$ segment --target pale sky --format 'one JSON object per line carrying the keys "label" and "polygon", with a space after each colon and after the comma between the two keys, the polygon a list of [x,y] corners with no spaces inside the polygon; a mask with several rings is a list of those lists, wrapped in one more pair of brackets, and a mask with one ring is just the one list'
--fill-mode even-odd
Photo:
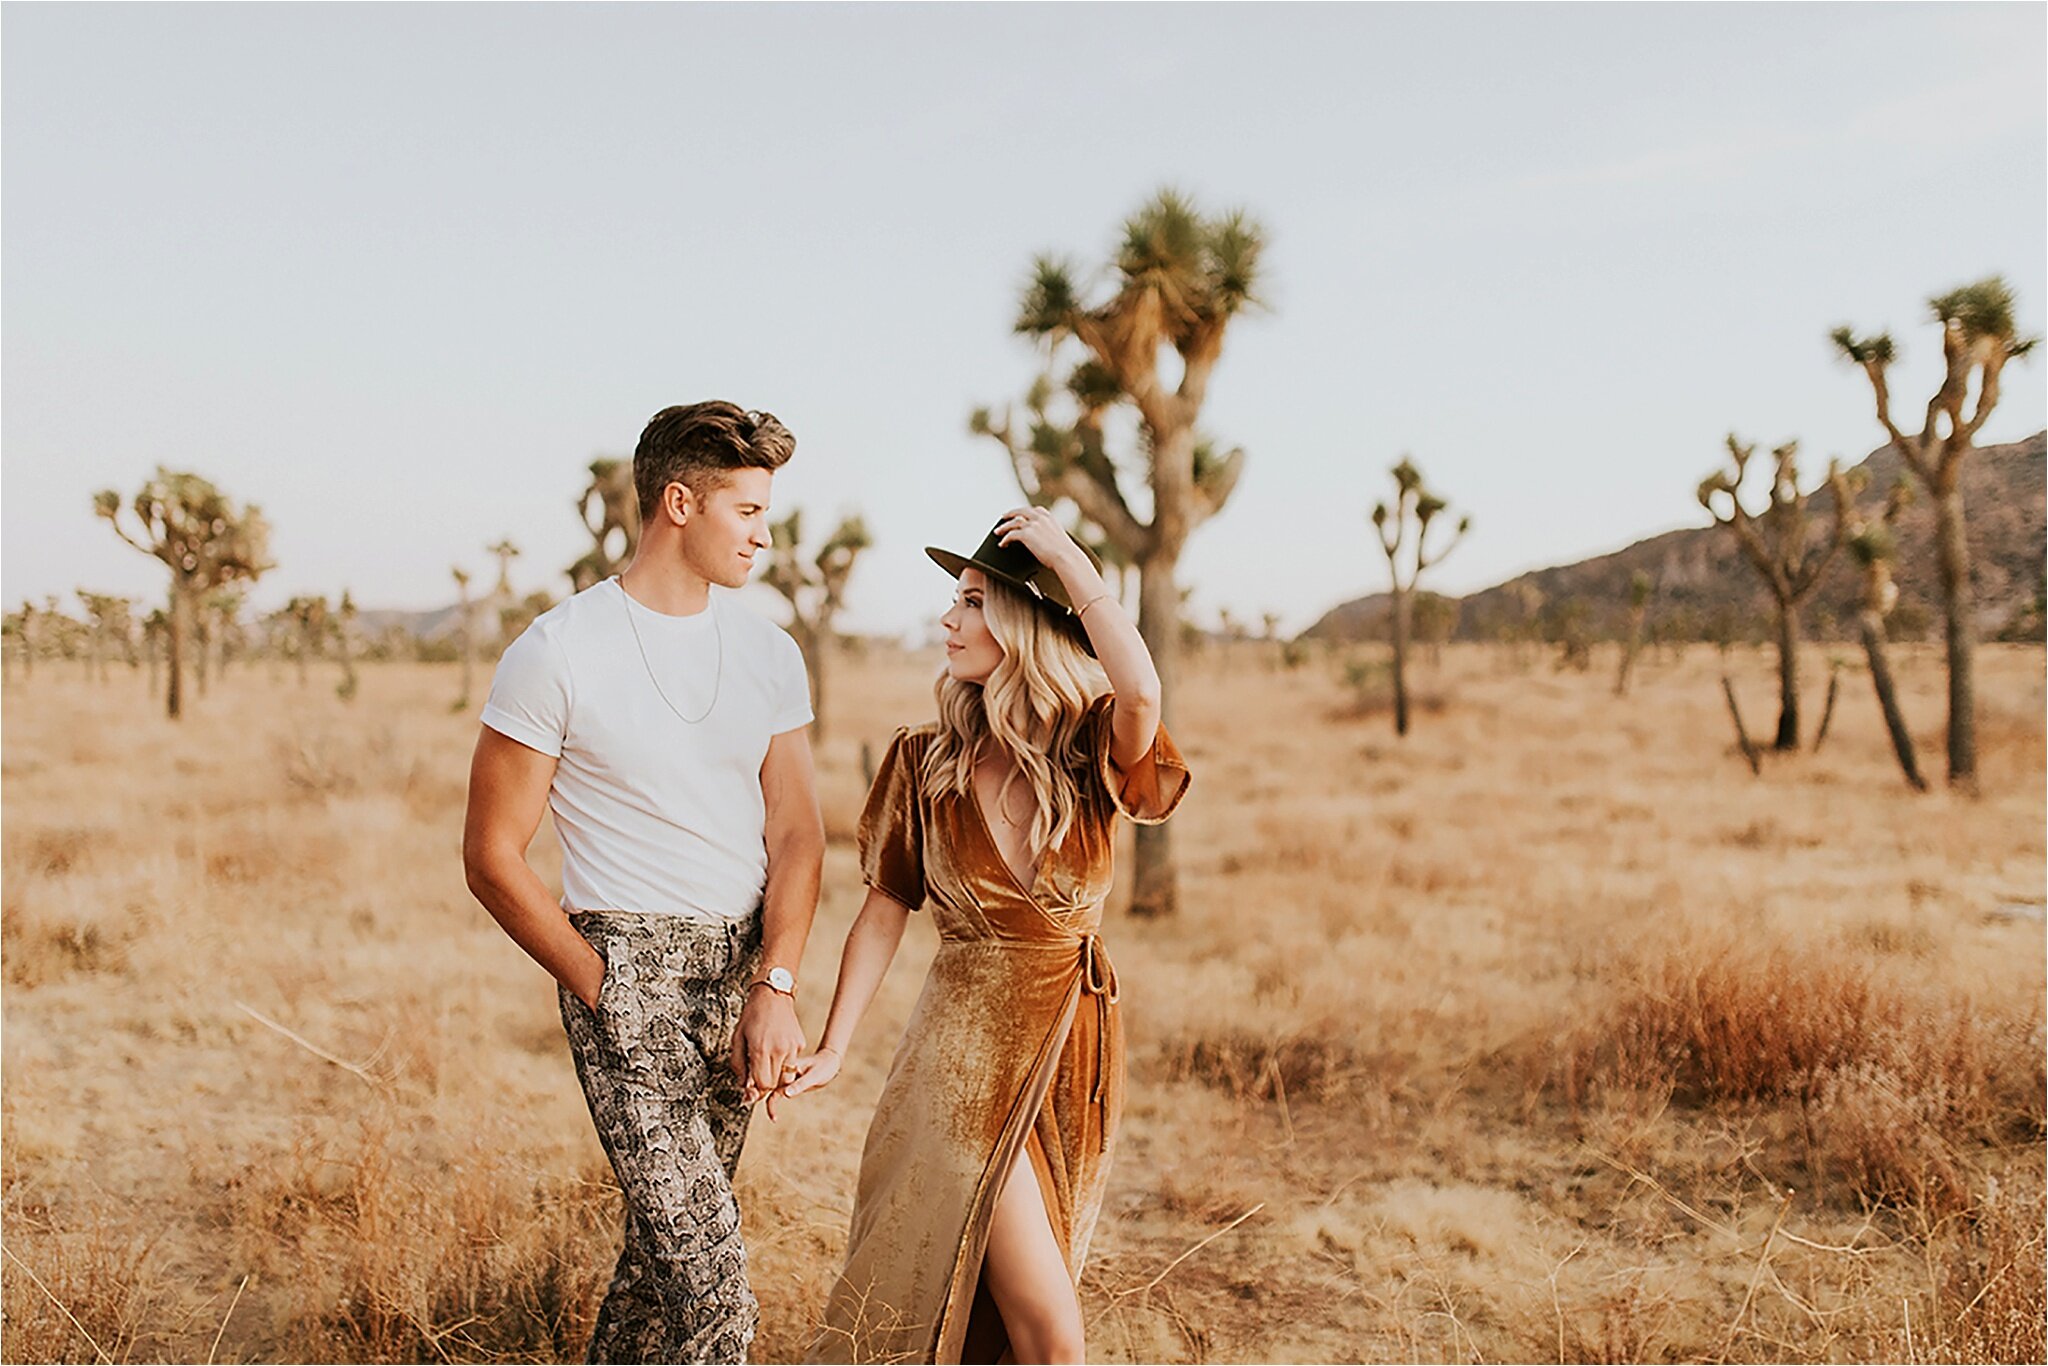
{"label": "pale sky", "polygon": [[[1367,514],[1405,452],[1475,525],[1434,585],[1458,593],[1705,519],[1691,496],[1731,427],[1766,447],[1796,435],[1818,468],[1879,444],[1865,381],[1831,356],[1830,326],[1891,327],[1904,352],[1893,382],[1904,415],[1923,407],[1940,359],[1926,296],[1997,271],[2018,290],[2022,328],[2042,331],[2048,298],[2048,38],[2042,5],[1436,6],[8,6],[0,14],[4,600],[81,588],[161,597],[164,574],[91,516],[95,488],[132,493],[157,463],[196,470],[267,511],[277,561],[253,603],[349,588],[364,607],[427,608],[452,600],[451,563],[487,573],[486,544],[507,535],[524,548],[514,585],[559,593],[588,540],[570,506],[594,454],[628,455],[646,418],[665,405],[719,396],[778,413],[799,439],[774,495],[817,525],[858,509],[877,539],[854,573],[846,629],[912,630],[942,609],[951,588],[919,548],[971,545],[1018,495],[999,448],[965,430],[972,407],[1020,398],[1039,360],[1009,329],[1030,257],[1047,249],[1103,264],[1125,216],[1166,183],[1213,211],[1243,205],[1269,230],[1264,310],[1233,324],[1203,425],[1249,455],[1237,494],[1182,561],[1199,619],[1277,611],[1290,631],[1386,580]],[[2012,366],[1983,443],[2017,439],[2044,426],[2043,359]]]}

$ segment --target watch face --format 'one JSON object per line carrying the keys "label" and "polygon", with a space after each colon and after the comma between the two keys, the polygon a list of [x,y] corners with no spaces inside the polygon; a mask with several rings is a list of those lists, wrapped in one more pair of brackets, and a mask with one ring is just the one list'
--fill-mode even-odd
{"label": "watch face", "polygon": [[792,975],[788,969],[780,967],[774,967],[767,973],[767,981],[774,990],[785,993],[792,992],[794,984]]}

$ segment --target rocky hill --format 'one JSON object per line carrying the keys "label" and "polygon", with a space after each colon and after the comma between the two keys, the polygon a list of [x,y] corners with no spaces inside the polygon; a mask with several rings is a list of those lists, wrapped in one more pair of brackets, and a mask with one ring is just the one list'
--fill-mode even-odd
{"label": "rocky hill", "polygon": [[[1570,604],[1582,627],[1597,638],[1623,630],[1631,576],[1640,569],[1658,584],[1650,621],[1667,635],[1700,638],[1724,631],[1756,637],[1769,619],[1769,597],[1726,530],[1709,526],[1663,533],[1608,555],[1534,571],[1461,599],[1453,639],[1491,640]],[[1965,462],[1963,479],[1980,632],[1984,638],[2042,639],[2043,576],[2048,570],[2048,535],[2044,535],[2044,450],[2048,450],[2048,431],[2022,441],[1978,449]],[[1902,593],[1893,628],[1909,635],[1938,618],[1940,597],[1933,548],[1933,508],[1918,488],[1918,501],[1902,515],[1895,577]],[[1825,636],[1847,627],[1860,591],[1860,576],[1847,551],[1839,554],[1805,611],[1809,630]],[[1389,597],[1383,592],[1340,604],[1304,633],[1305,637],[1347,640],[1384,638]],[[1887,444],[1860,462],[1870,473],[1863,501],[1873,514],[1893,482],[1905,472],[1899,451]],[[1825,488],[1810,503],[1810,519],[1817,529],[1831,525],[1834,499]]]}

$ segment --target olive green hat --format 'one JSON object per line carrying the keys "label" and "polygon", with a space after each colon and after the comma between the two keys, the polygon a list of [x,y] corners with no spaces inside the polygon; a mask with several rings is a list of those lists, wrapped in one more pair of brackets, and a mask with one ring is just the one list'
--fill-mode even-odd
{"label": "olive green hat", "polygon": [[[997,529],[992,529],[973,553],[965,556],[937,547],[927,546],[924,553],[955,579],[970,565],[1022,592],[1093,657],[1095,652],[1067,591],[1055,571],[1045,565],[1021,543],[1001,544],[1000,522]],[[1083,546],[1079,546],[1099,571],[1100,558]]]}

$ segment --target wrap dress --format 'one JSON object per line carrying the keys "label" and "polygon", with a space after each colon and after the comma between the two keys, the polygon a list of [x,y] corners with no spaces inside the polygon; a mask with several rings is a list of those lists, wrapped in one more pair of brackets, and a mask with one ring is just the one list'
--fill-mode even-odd
{"label": "wrap dress", "polygon": [[1123,1103],[1124,1064],[1115,972],[1098,934],[1111,882],[1115,818],[1162,823],[1178,805],[1190,781],[1188,768],[1163,726],[1146,756],[1120,772],[1111,758],[1110,696],[1092,703],[1077,739],[1088,770],[1074,773],[1080,797],[1074,825],[1061,844],[1045,853],[1029,889],[1009,870],[973,794],[926,795],[919,773],[937,723],[898,731],[874,780],[858,829],[865,882],[914,911],[929,903],[940,944],[892,1065],[864,1146],[844,1268],[833,1289],[811,1354],[814,1361],[997,1361],[1009,1342],[980,1274],[994,1206],[1021,1153],[1030,1157],[1054,1236],[1077,1283],[1101,1206],[1110,1151]]}

